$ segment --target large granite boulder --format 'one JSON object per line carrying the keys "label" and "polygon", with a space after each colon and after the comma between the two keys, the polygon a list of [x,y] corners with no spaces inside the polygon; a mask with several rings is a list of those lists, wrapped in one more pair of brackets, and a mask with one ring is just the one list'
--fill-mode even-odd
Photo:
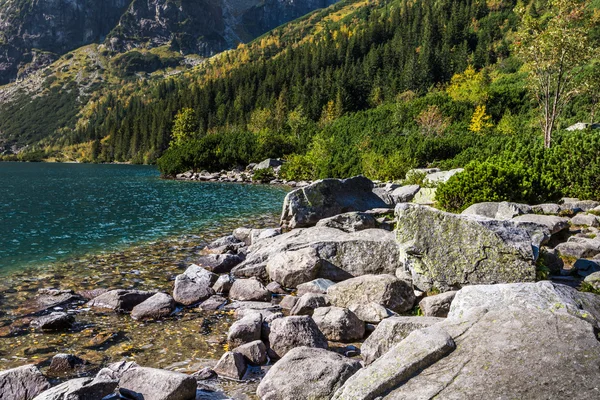
{"label": "large granite boulder", "polygon": [[340,342],[350,342],[362,339],[365,333],[365,323],[358,318],[353,312],[345,308],[335,307],[322,307],[314,310],[313,319],[321,332],[325,335],[328,340]]}
{"label": "large granite boulder", "polygon": [[215,292],[211,286],[218,280],[218,275],[215,274],[197,265],[194,264],[189,266],[184,273],[177,276],[175,281],[173,297],[176,302],[187,306],[203,301],[215,294]]}
{"label": "large granite boulder", "polygon": [[502,221],[471,215],[456,215],[425,206],[403,203],[396,207],[396,217],[397,225],[396,236],[401,248],[401,259],[406,267],[411,271],[414,285],[422,291],[428,291],[434,288],[444,291],[452,290],[466,285],[477,284],[534,281],[536,276],[535,260],[537,255],[537,250],[532,244],[532,240],[529,234],[509,221]]}
{"label": "large granite boulder", "polygon": [[271,294],[259,280],[254,278],[248,279],[239,279],[234,281],[229,293],[229,299],[241,301],[253,301],[266,302],[271,300]]}
{"label": "large granite boulder", "polygon": [[329,399],[344,382],[362,367],[359,362],[327,350],[307,347],[300,347],[290,351],[270,369],[257,388],[257,395],[263,400],[303,400],[308,399],[319,400]]}
{"label": "large granite boulder", "polygon": [[145,400],[194,400],[196,396],[196,378],[180,373],[152,368],[139,367],[130,369],[124,372],[119,382],[119,390],[133,398],[142,398]]}
{"label": "large granite boulder", "polygon": [[530,214],[533,210],[529,205],[509,202],[484,202],[480,203],[477,203],[470,206],[461,213],[463,215],[472,215],[484,217],[501,220],[509,220],[523,214]]}
{"label": "large granite boulder", "polygon": [[[301,264],[306,266],[306,272],[302,274],[292,267],[280,270],[281,263],[277,262],[277,268],[270,267],[268,271],[292,271],[284,276],[293,277],[293,283],[298,284],[310,281],[316,278],[322,278],[338,281],[366,274],[394,273],[396,269],[400,267],[400,251],[392,233],[381,229],[369,229],[356,232],[348,233],[329,227],[314,227],[303,229],[297,229],[273,238],[262,240],[251,246],[245,261],[233,269],[232,274],[239,277],[256,276],[268,281],[267,265],[275,264],[274,259],[281,259],[289,260],[296,259],[300,251],[310,254],[314,251],[317,259],[321,261],[317,269],[314,264],[315,260]],[[278,283],[287,286],[283,281]],[[292,253],[292,255],[283,255],[287,253]]]}
{"label": "large granite boulder", "polygon": [[119,289],[115,290],[111,290],[94,298],[87,303],[91,307],[110,309],[119,312],[129,312],[136,306],[154,295],[157,292],[134,290]]}
{"label": "large granite boulder", "polygon": [[366,368],[360,370],[346,381],[342,387],[338,389],[332,399],[341,400],[372,400],[379,397],[412,377],[420,371],[430,366],[446,356],[456,348],[455,342],[446,331],[436,326],[431,326],[411,333],[402,341]]}
{"label": "large granite boulder", "polygon": [[352,211],[364,211],[375,208],[387,208],[386,203],[373,192],[374,185],[368,178],[358,176],[347,179],[324,179],[307,186],[288,193],[284,201],[283,212],[281,218],[282,227],[290,229],[313,226],[321,219]]}
{"label": "large granite boulder", "polygon": [[278,283],[284,287],[294,288],[306,282],[312,281],[318,276],[321,266],[321,261],[315,249],[310,247],[306,247],[295,251],[288,251],[273,255],[273,257],[270,257],[266,265],[266,270],[270,279]]}
{"label": "large granite boulder", "polygon": [[0,399],[15,400],[31,400],[44,391],[50,388],[50,384],[35,365],[26,365],[21,367],[0,371]]}
{"label": "large granite boulder", "polygon": [[319,329],[312,318],[308,316],[290,316],[276,319],[271,323],[269,339],[271,349],[276,357],[282,357],[288,352],[294,348],[303,346],[327,349],[328,347],[327,339]]}
{"label": "large granite boulder", "polygon": [[232,348],[261,339],[261,331],[263,319],[262,315],[257,311],[255,311],[246,315],[242,318],[232,324],[228,332],[227,338],[230,348]]}
{"label": "large granite boulder", "polygon": [[399,312],[406,312],[412,308],[415,300],[414,292],[410,284],[391,275],[387,274],[380,275],[365,275],[347,280],[336,284],[328,288],[328,295],[331,302],[334,306],[347,308],[353,305],[359,304],[364,305],[374,302],[394,311]]}
{"label": "large granite boulder", "polygon": [[170,315],[175,310],[175,301],[170,295],[163,293],[156,293],[156,294],[134,307],[131,313],[132,318],[137,320],[148,319],[159,319]]}
{"label": "large granite boulder", "polygon": [[366,365],[370,364],[384,354],[391,348],[405,339],[408,335],[414,331],[431,326],[444,320],[441,318],[404,316],[396,316],[382,320],[368,338],[366,339],[361,347],[361,355]]}

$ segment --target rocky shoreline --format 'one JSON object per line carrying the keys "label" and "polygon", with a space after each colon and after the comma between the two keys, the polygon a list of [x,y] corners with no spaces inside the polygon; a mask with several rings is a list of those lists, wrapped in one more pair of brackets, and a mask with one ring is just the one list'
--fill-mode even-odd
{"label": "rocky shoreline", "polygon": [[[69,303],[84,303],[93,313],[127,315],[136,323],[155,326],[168,317],[189,309],[232,317],[225,339],[225,351],[217,362],[190,375],[172,371],[141,366],[125,358],[122,362],[109,364],[91,373],[87,362],[77,354],[56,354],[43,373],[36,365],[28,365],[0,372],[0,399],[221,399],[225,398],[296,399],[527,398],[594,398],[600,396],[600,346],[598,334],[600,323],[600,265],[600,202],[563,199],[559,204],[529,205],[503,202],[474,204],[461,214],[452,214],[430,207],[435,191],[431,184],[461,171],[423,171],[429,187],[376,184],[363,177],[317,181],[287,193],[279,227],[261,229],[239,228],[207,245],[175,278],[172,291],[102,288],[77,293],[60,288],[39,291],[35,301],[45,307],[29,319],[29,329],[67,335],[77,316],[69,311]],[[251,387],[255,394],[227,389],[227,382]],[[49,380],[48,371],[61,372],[74,379]]]}

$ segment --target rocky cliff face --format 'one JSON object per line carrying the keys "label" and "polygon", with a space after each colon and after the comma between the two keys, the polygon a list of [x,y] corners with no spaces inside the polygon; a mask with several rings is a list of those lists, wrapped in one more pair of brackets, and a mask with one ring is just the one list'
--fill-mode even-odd
{"label": "rocky cliff face", "polygon": [[128,0],[0,0],[0,85],[23,75],[28,71],[37,69],[55,60],[57,56],[86,44],[103,40],[114,27],[129,4]]}
{"label": "rocky cliff face", "polygon": [[106,42],[108,49],[119,52],[139,47],[154,47],[166,45],[185,54],[198,54],[202,56],[209,56],[243,42],[249,41],[277,26],[306,14],[313,10],[331,5],[337,0],[126,0],[0,0],[0,85],[22,77],[56,60],[60,55],[87,44]]}

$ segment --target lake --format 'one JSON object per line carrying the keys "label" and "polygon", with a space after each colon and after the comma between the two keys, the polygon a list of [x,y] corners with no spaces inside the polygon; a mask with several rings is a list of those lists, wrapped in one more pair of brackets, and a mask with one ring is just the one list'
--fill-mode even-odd
{"label": "lake", "polygon": [[0,272],[14,271],[24,267],[40,266],[90,254],[113,252],[132,246],[183,234],[200,234],[206,230],[216,231],[226,221],[239,220],[266,214],[272,216],[280,212],[286,190],[279,187],[212,183],[180,182],[160,179],[158,171],[152,166],[39,163],[0,163],[0,213],[2,220],[0,227]]}

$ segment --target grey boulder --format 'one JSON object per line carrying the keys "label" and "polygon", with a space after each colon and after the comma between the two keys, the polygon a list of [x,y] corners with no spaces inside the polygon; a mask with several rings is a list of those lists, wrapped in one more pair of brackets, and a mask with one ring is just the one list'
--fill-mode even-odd
{"label": "grey boulder", "polygon": [[9,400],[31,400],[44,391],[50,388],[50,384],[35,365],[24,365],[24,366],[2,371],[0,371],[0,398]]}
{"label": "grey boulder", "polygon": [[261,301],[266,302],[271,300],[271,294],[259,280],[255,278],[248,279],[239,279],[235,280],[229,292],[230,299],[240,301]]}
{"label": "grey boulder", "polygon": [[254,311],[255,312],[249,313],[239,320],[232,324],[228,332],[227,338],[229,345],[232,348],[261,339],[261,330],[263,319],[262,315],[258,312]]}
{"label": "grey boulder", "polygon": [[463,215],[472,215],[501,220],[509,220],[523,214],[528,214],[533,211],[530,206],[525,204],[506,202],[485,202],[481,203],[477,203],[470,206],[461,213]]}
{"label": "grey boulder", "polygon": [[368,178],[359,176],[347,179],[324,179],[302,188],[294,190],[286,195],[281,218],[281,226],[288,229],[314,226],[319,220],[347,212],[356,211],[364,211],[375,208],[383,208],[387,207],[386,203],[373,192],[374,185]]}
{"label": "grey boulder", "polygon": [[71,328],[74,322],[74,317],[70,315],[65,312],[51,312],[53,313],[44,316],[38,317],[31,321],[30,326],[35,329],[41,331],[63,331],[67,330]]}
{"label": "grey boulder", "polygon": [[289,315],[312,315],[314,310],[320,307],[324,307],[330,305],[329,300],[326,295],[318,293],[306,293],[300,297],[291,310]]}
{"label": "grey boulder", "polygon": [[361,320],[368,323],[374,324],[378,324],[383,320],[390,317],[399,315],[391,310],[375,302],[371,302],[366,304],[353,304],[349,306],[349,309]]}
{"label": "grey boulder", "polygon": [[421,188],[419,185],[406,185],[394,189],[390,195],[394,202],[395,203],[399,203],[408,202],[412,201]]}
{"label": "grey boulder", "polygon": [[137,320],[148,319],[159,319],[170,315],[175,308],[175,301],[170,295],[163,293],[156,293],[156,294],[137,305],[132,309],[131,314],[132,318]]}
{"label": "grey boulder", "polygon": [[290,351],[270,369],[257,388],[257,395],[263,400],[302,400],[306,399],[317,400],[330,399],[333,394],[347,379],[358,371],[361,367],[359,362],[327,350],[305,347],[300,347]]}
{"label": "grey boulder", "polygon": [[44,392],[35,398],[35,400],[101,400],[105,397],[113,393],[118,384],[118,380],[107,380],[100,378],[78,378],[67,381]]}
{"label": "grey boulder", "polygon": [[232,350],[235,353],[239,353],[243,355],[249,364],[254,365],[263,365],[267,363],[267,349],[264,343],[260,340],[256,340],[237,347]]}
{"label": "grey boulder", "polygon": [[238,380],[242,379],[247,369],[247,365],[243,355],[240,353],[232,351],[225,353],[218,362],[213,370],[221,377],[223,377]]}
{"label": "grey boulder", "polygon": [[129,312],[137,305],[148,299],[155,294],[155,292],[134,290],[116,289],[118,290],[111,290],[87,302],[90,307],[109,309],[119,312]]}
{"label": "grey boulder", "polygon": [[419,306],[422,312],[425,317],[440,317],[444,318],[448,315],[452,301],[456,295],[456,291],[450,291],[438,295],[428,296],[424,298],[419,302]]}
{"label": "grey boulder", "polygon": [[218,274],[228,273],[238,264],[243,261],[243,257],[239,255],[235,254],[209,254],[200,257],[195,261],[200,265],[208,270]]}
{"label": "grey boulder", "polygon": [[138,367],[132,368],[124,372],[119,382],[119,390],[125,394],[137,398],[141,395],[144,400],[194,400],[196,396],[196,378],[180,373],[152,368]]}
{"label": "grey boulder", "polygon": [[266,264],[266,270],[268,275],[271,280],[275,281],[285,287],[294,288],[301,284],[315,279],[318,275],[321,265],[321,260],[318,256],[316,250],[310,247],[308,247],[295,251],[288,251],[273,255]]}
{"label": "grey boulder", "polygon": [[429,207],[403,203],[396,206],[396,219],[397,225],[396,236],[401,249],[401,260],[411,272],[414,285],[422,291],[429,291],[436,288],[442,291],[447,291],[474,284],[534,281],[536,276],[535,260],[537,255],[528,232],[513,225],[512,221],[501,221],[477,216],[452,214]]}
{"label": "grey boulder", "polygon": [[358,318],[353,312],[345,308],[335,307],[322,307],[314,310],[312,317],[319,329],[329,341],[344,342],[350,342],[362,339],[365,333],[365,323]]}
{"label": "grey boulder", "polygon": [[206,299],[215,294],[215,292],[211,286],[216,283],[219,276],[197,265],[194,264],[189,266],[184,273],[177,276],[175,281],[173,297],[176,302],[187,306],[195,304]]}
{"label": "grey boulder", "polygon": [[275,356],[281,358],[288,352],[294,348],[303,346],[327,349],[328,347],[327,339],[319,329],[312,318],[308,316],[291,316],[275,319],[271,324],[269,338],[270,347]]}
{"label": "grey boulder", "polygon": [[410,310],[413,306],[415,299],[414,292],[411,286],[406,282],[388,274],[381,275],[364,275],[341,282],[328,288],[328,295],[332,305],[347,308],[353,305],[358,304],[366,305],[373,302],[397,312],[404,312]]}
{"label": "grey boulder", "polygon": [[317,222],[316,226],[335,228],[345,232],[354,232],[377,227],[377,222],[374,216],[368,213],[362,212],[350,212],[323,219]]}
{"label": "grey boulder", "polygon": [[326,294],[329,287],[334,285],[336,283],[328,279],[318,278],[317,279],[301,284],[297,286],[297,296],[301,296],[307,293],[317,293]]}
{"label": "grey boulder", "polygon": [[571,224],[576,226],[580,226],[599,227],[600,225],[600,220],[599,222],[597,215],[579,213],[571,219]]}
{"label": "grey boulder", "polygon": [[366,339],[361,347],[361,355],[366,365],[370,364],[387,352],[391,348],[402,341],[411,333],[419,329],[426,328],[444,320],[441,318],[419,317],[401,316],[396,316],[382,320],[368,338]]}

